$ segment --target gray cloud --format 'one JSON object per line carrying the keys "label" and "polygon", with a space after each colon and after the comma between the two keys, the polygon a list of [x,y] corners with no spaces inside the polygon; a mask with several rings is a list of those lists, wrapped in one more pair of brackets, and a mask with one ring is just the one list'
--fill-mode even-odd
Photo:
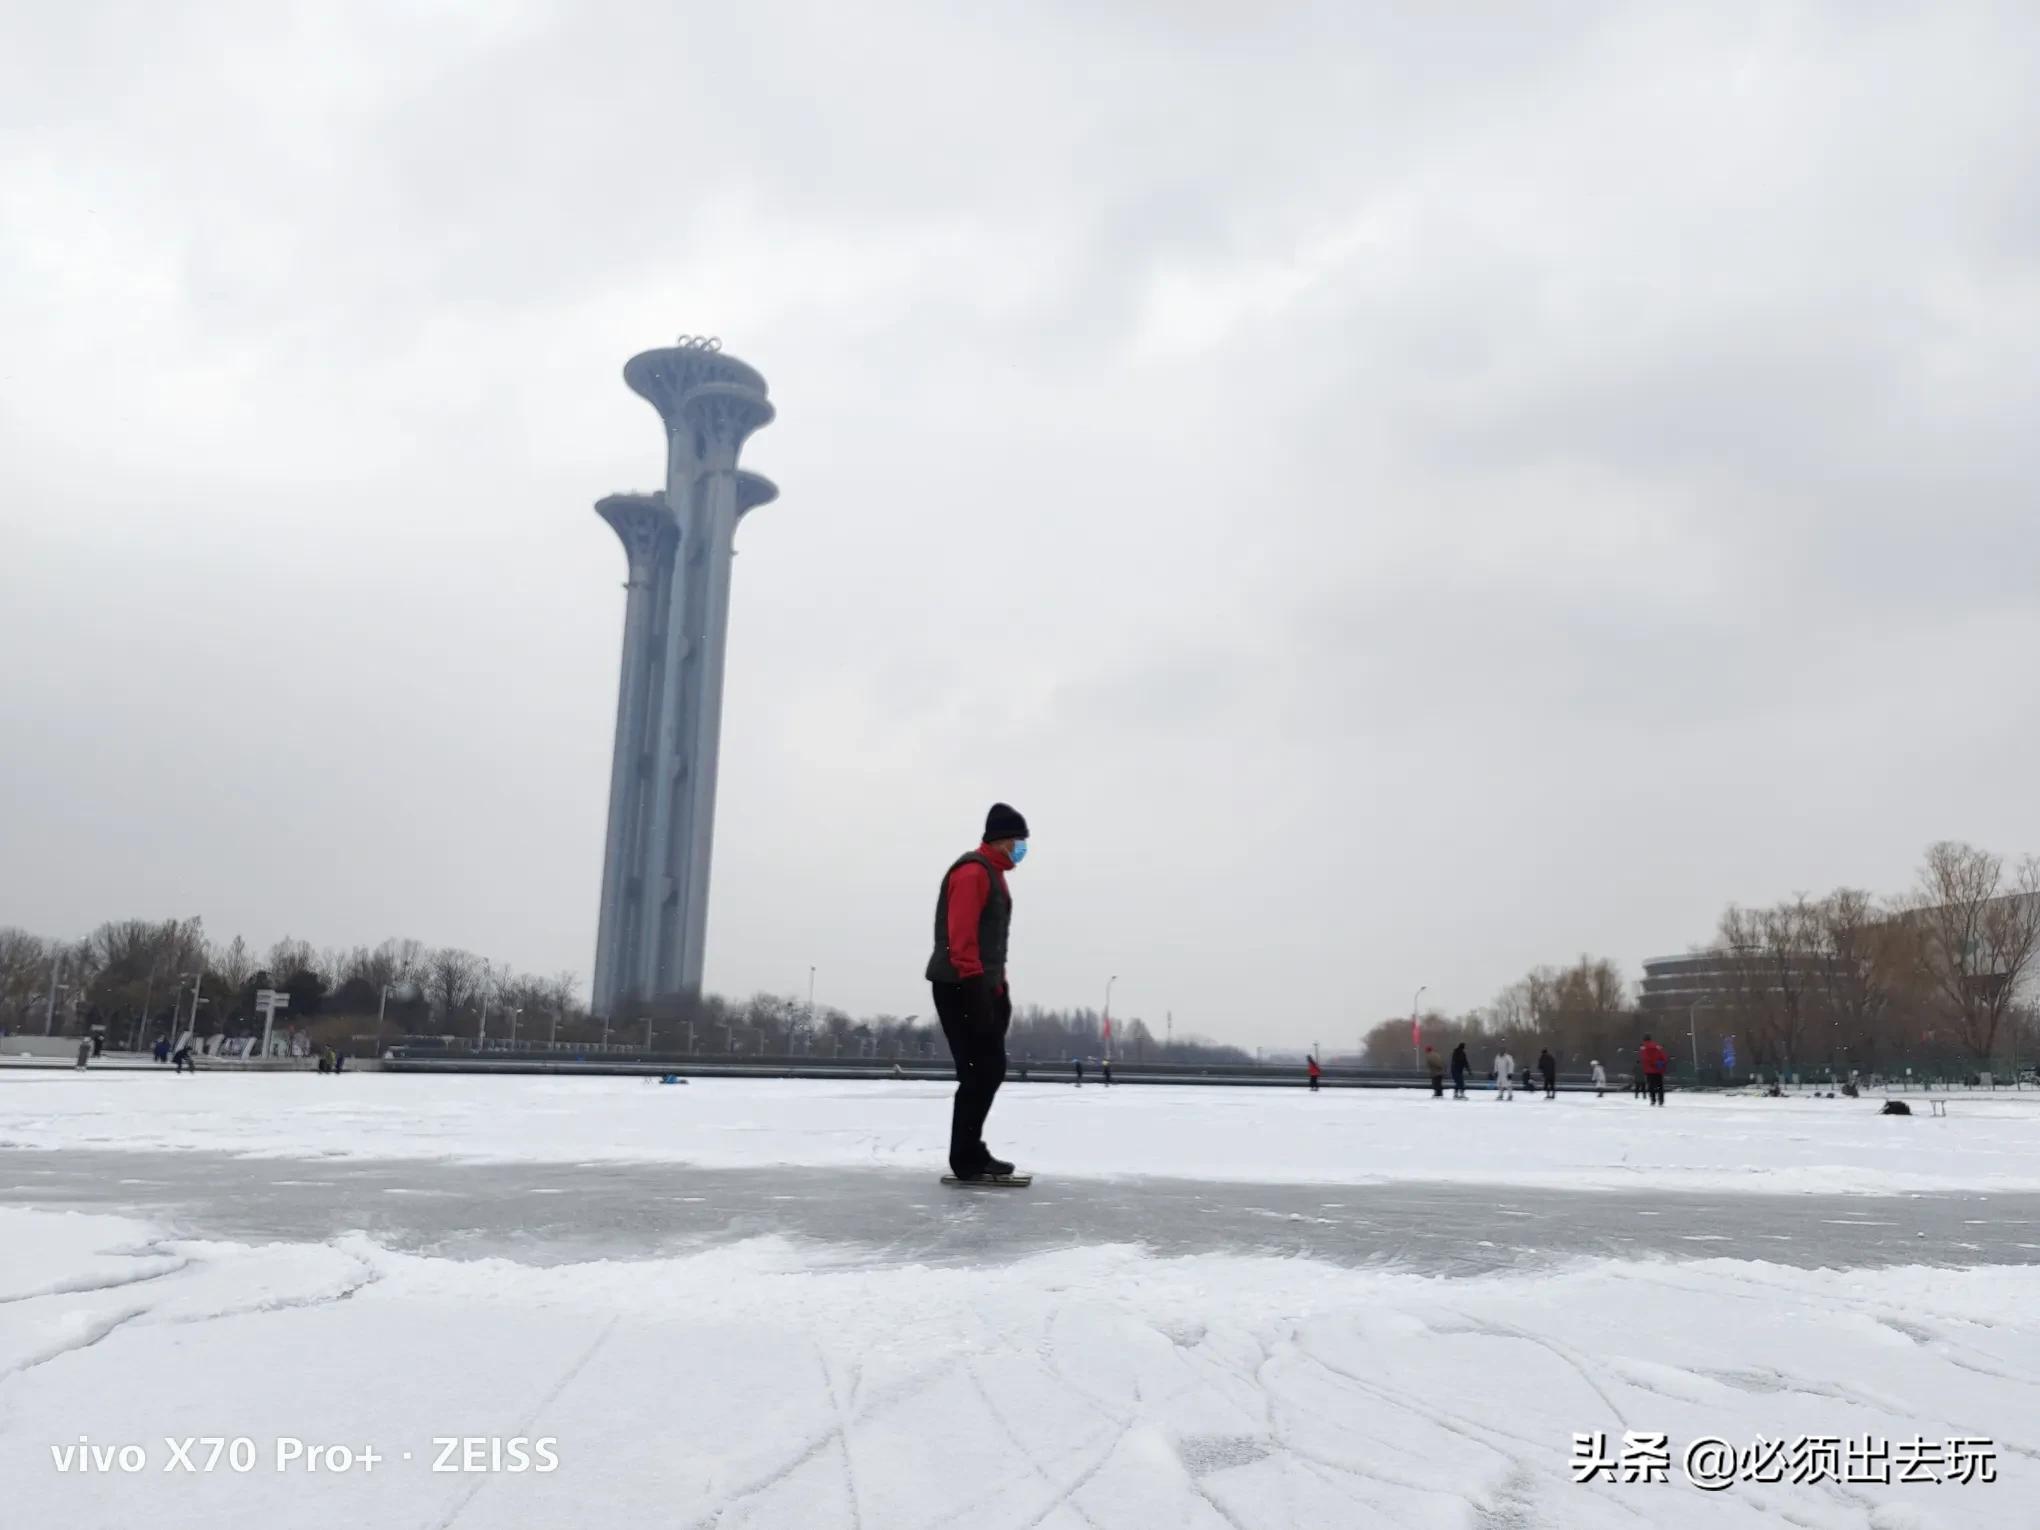
{"label": "gray cloud", "polygon": [[720,11],[626,3],[100,4],[24,6],[0,71],[0,683],[13,748],[0,753],[0,919],[61,933],[121,912],[204,912],[215,931],[351,942],[403,930],[541,968],[589,965],[614,686],[622,561],[588,505],[658,475],[656,423],[617,380],[625,356],[683,330],[717,332],[768,375],[782,416],[748,453],[787,492],[746,525],[737,574],[710,982],[732,990],[800,986],[812,961],[832,1001],[912,1013],[932,880],[994,795],[1023,804],[1041,841],[1020,888],[1023,997],[1089,1003],[1113,970],[1128,1012],[1287,1043],[1429,997],[1470,1006],[1528,963],[1598,949],[1629,961],[1704,934],[1720,902],[1845,881],[1894,886],[1930,837],[2040,846],[2029,770],[2040,714],[2004,670],[2035,645],[2040,22],[2021,5],[1462,8],[761,6]]}

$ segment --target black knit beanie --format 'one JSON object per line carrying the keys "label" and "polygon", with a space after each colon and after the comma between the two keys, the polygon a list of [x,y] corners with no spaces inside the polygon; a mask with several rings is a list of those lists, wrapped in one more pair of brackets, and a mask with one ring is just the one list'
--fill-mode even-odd
{"label": "black knit beanie", "polygon": [[988,813],[983,839],[987,844],[1008,839],[1027,839],[1029,835],[1027,823],[1021,814],[1005,803],[995,803]]}

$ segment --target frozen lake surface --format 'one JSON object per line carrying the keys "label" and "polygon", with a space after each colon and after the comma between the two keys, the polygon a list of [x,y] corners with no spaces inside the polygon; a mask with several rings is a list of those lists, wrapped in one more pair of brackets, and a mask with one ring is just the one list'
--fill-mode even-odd
{"label": "frozen lake surface", "polygon": [[1250,1252],[1459,1276],[1548,1265],[1588,1256],[1672,1258],[1729,1257],[1838,1268],[1909,1264],[2040,1264],[2040,1194],[1916,1194],[1889,1198],[1734,1196],[1717,1193],[1610,1191],[1589,1195],[1526,1188],[1395,1182],[1344,1187],[1126,1178],[1037,1182],[1030,1190],[962,1192],[942,1187],[931,1174],[889,1170],[708,1169],[668,1164],[513,1165],[340,1159],[261,1165],[219,1154],[179,1153],[137,1165],[129,1154],[77,1150],[52,1157],[0,1152],[0,1197],[15,1204],[144,1211],[180,1236],[245,1242],[326,1240],[356,1230],[393,1249],[457,1258],[500,1257],[536,1264],[667,1255],[766,1235],[828,1245],[841,1256],[891,1264],[1008,1261],[1071,1246],[1131,1243],[1160,1256]]}
{"label": "frozen lake surface", "polygon": [[[1014,1088],[997,1106],[993,1143],[1043,1175],[1030,1192],[947,1192],[935,1182],[947,1106],[928,1085],[382,1077],[170,1078],[143,1073],[0,1078],[0,1470],[11,1524],[81,1526],[766,1527],[1427,1527],[1798,1526],[1902,1530],[2030,1526],[2040,1474],[2040,1110],[2016,1098],[1956,1100],[1947,1120],[1881,1121],[1872,1102],[1683,1100],[1653,1112],[1626,1099],[1439,1103],[1424,1097],[1182,1089]],[[1807,1435],[1992,1439],[1997,1483],[1745,1482],[1713,1494],[1682,1480],[1680,1452],[1703,1434],[1742,1444]],[[1574,1483],[1575,1432],[1668,1434],[1669,1483]],[[557,1471],[434,1472],[435,1440],[463,1436],[551,1438]],[[165,1474],[164,1436],[249,1436],[260,1469]],[[277,1437],[377,1448],[374,1471],[273,1470]],[[147,1449],[147,1471],[59,1471],[51,1451],[79,1440]]]}
{"label": "frozen lake surface", "polygon": [[[1008,1084],[992,1118],[992,1147],[1035,1173],[1058,1178],[1140,1176],[1267,1183],[1433,1182],[1587,1189],[1764,1191],[1782,1194],[2040,1190],[2040,1091],[1950,1096],[1949,1116],[1902,1119],[1879,1116],[1879,1101],[1673,1095],[1659,1111],[1627,1096],[1435,1100],[1425,1092]],[[0,1146],[223,1151],[282,1157],[444,1158],[503,1163],[669,1162],[714,1167],[892,1168],[940,1172],[949,1090],[933,1082],[705,1079],[677,1088],[638,1078],[287,1074],[260,1078],[211,1074],[178,1078],[166,1070],[78,1075],[61,1071],[0,1076]]]}

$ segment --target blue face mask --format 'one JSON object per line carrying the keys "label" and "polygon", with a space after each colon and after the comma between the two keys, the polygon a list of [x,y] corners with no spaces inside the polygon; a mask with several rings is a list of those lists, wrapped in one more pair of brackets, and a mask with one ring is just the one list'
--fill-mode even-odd
{"label": "blue face mask", "polygon": [[1016,866],[1026,858],[1029,842],[1023,839],[1015,842],[1011,852],[1011,859]]}

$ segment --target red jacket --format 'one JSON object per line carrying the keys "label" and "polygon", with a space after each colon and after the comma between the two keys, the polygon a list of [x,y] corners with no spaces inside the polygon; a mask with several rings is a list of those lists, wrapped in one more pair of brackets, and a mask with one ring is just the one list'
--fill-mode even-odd
{"label": "red jacket", "polygon": [[[976,977],[984,972],[978,944],[979,923],[990,891],[991,877],[982,865],[967,860],[954,868],[949,877],[947,912],[947,941],[950,960],[961,978]],[[1014,862],[1000,850],[986,843],[978,850],[996,869],[1002,885],[1005,871],[1012,869]]]}
{"label": "red jacket", "polygon": [[1320,1076],[1321,1071],[1320,1066],[1314,1057],[1308,1059],[1307,1066],[1309,1076],[1314,1078]]}
{"label": "red jacket", "polygon": [[1665,1050],[1653,1040],[1644,1042],[1639,1050],[1639,1062],[1644,1075],[1660,1075],[1667,1071],[1669,1058]]}

